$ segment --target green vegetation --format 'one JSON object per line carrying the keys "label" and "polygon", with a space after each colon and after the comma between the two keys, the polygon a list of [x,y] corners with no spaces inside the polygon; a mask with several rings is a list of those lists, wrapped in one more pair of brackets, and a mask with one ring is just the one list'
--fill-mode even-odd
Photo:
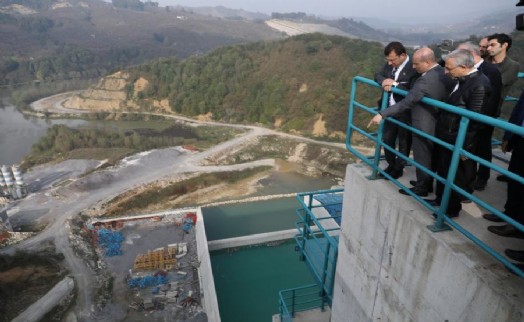
{"label": "green vegetation", "polygon": [[[322,113],[330,131],[346,131],[347,105],[351,78],[357,75],[372,77],[375,70],[383,64],[382,45],[378,43],[319,34],[307,34],[276,42],[267,42],[222,48],[202,57],[193,57],[184,61],[164,58],[131,70],[132,80],[142,76],[149,80],[150,85],[140,96],[144,99],[169,99],[174,112],[192,116],[212,112],[214,118],[227,122],[236,123],[246,122],[273,125],[277,120],[281,121],[283,130],[311,131],[314,123]],[[373,95],[364,98],[370,104],[375,104],[377,96]],[[132,87],[128,86],[128,94],[132,96]]]}
{"label": "green vegetation", "polygon": [[[130,114],[119,118],[120,122],[108,121],[99,122],[95,125],[88,128],[72,129],[62,125],[55,125],[48,130],[47,135],[34,144],[30,153],[24,160],[22,164],[23,169],[56,160],[89,158],[87,159],[108,159],[108,165],[113,164],[124,157],[142,151],[179,145],[192,145],[199,149],[203,149],[229,139],[240,132],[240,130],[218,127],[191,127],[186,125],[174,124],[170,119],[158,120],[158,116]],[[100,113],[90,117],[103,117],[104,113]],[[136,121],[123,122],[128,118]],[[157,119],[145,121],[144,118]]]}
{"label": "green vegetation", "polygon": [[271,169],[271,167],[266,166],[262,166],[240,171],[207,173],[179,182],[173,183],[161,188],[155,188],[147,190],[121,202],[120,196],[106,203],[112,205],[111,210],[107,211],[103,216],[113,217],[128,213],[131,211],[137,211],[145,209],[149,206],[162,204],[175,199],[180,196],[222,183],[234,183],[246,178],[248,178],[258,173]]}

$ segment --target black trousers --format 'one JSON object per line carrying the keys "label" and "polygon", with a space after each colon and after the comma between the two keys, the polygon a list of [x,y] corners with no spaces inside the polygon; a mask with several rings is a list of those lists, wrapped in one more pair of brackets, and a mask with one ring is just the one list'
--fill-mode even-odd
{"label": "black trousers", "polygon": [[[398,151],[408,157],[411,149],[411,143],[412,139],[411,132],[386,120],[384,126],[382,139],[384,143],[397,150],[397,138],[398,140]],[[384,149],[385,158],[389,166],[394,168],[396,170],[402,170],[406,166],[407,162],[402,159],[397,157],[394,153]],[[394,117],[398,120],[409,125],[410,125],[410,114],[405,112],[404,112]]]}
{"label": "black trousers", "polygon": [[[465,160],[460,160],[458,166],[454,183],[459,187],[468,192],[472,192],[476,174],[476,163],[469,159]],[[439,145],[436,150],[438,158],[437,172],[441,177],[446,178],[448,174],[452,156],[452,151],[449,150]],[[447,212],[448,215],[455,215],[459,213],[462,208],[461,203],[461,195],[452,190],[449,201]],[[436,195],[438,200],[442,199],[444,187],[443,183],[437,182],[436,191]]]}
{"label": "black trousers", "polygon": [[[492,160],[492,148],[491,143],[492,135],[495,127],[485,125],[485,127],[481,129],[477,132],[477,144],[476,155],[485,160],[491,162]],[[478,179],[487,181],[490,177],[490,168],[486,167],[480,164],[478,167],[477,177]]]}
{"label": "black trousers", "polygon": [[[524,224],[524,185],[514,180],[508,180],[507,199],[505,206],[505,214],[522,224]],[[513,148],[508,170],[524,178],[524,138],[516,135],[512,140]]]}

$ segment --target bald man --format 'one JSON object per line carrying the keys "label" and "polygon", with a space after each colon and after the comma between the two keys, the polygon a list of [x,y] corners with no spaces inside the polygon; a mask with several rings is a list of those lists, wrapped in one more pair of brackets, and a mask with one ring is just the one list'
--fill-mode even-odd
{"label": "bald man", "polygon": [[[437,63],[433,50],[429,48],[421,48],[414,53],[413,58],[413,68],[422,75],[415,82],[412,88],[404,99],[386,109],[382,110],[372,119],[370,123],[379,124],[383,118],[390,117],[411,109],[412,125],[413,127],[430,135],[434,136],[438,109],[421,102],[423,96],[441,101],[445,101],[448,97],[455,84],[450,78],[445,76],[444,68]],[[432,168],[433,141],[413,133],[413,148],[414,160],[421,165],[428,169]],[[432,177],[421,170],[417,168],[416,173],[417,179],[413,188],[409,189],[415,194],[421,196],[427,196],[432,187]],[[402,189],[398,191],[403,194],[408,194]]]}

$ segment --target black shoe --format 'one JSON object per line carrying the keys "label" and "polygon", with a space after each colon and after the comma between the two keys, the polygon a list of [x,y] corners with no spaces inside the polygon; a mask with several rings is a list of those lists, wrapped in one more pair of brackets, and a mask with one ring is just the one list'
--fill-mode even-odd
{"label": "black shoe", "polygon": [[489,221],[496,222],[505,222],[501,218],[494,214],[483,214],[482,217],[487,220]]}
{"label": "black shoe", "polygon": [[[427,187],[427,191],[428,193],[432,193],[433,191],[433,184],[429,184]],[[412,186],[417,187],[418,185],[418,181],[414,180],[410,180],[409,182]]]}
{"label": "black shoe", "polygon": [[506,249],[504,253],[505,253],[507,257],[513,260],[521,262],[524,262],[524,251],[520,251],[516,250]]}
{"label": "black shoe", "polygon": [[[387,167],[382,170],[387,174],[391,175],[392,171],[394,171],[394,170],[393,166],[389,165]],[[378,174],[377,172],[377,177],[378,179],[382,179],[389,180],[385,175],[379,172]]]}
{"label": "black shoe", "polygon": [[440,206],[441,200],[440,200],[437,198],[433,199],[422,199],[424,200],[430,205],[434,207],[439,206]]}
{"label": "black shoe", "polygon": [[[428,191],[418,187],[415,187],[408,189],[415,194],[423,197],[428,196]],[[400,193],[406,195],[410,195],[404,189],[400,189],[399,192]]]}
{"label": "black shoe", "polygon": [[401,177],[402,177],[403,173],[403,169],[394,169],[389,173],[392,178],[397,179]]}
{"label": "black shoe", "polygon": [[514,227],[512,225],[506,224],[507,225],[497,226],[488,226],[488,231],[489,231],[500,236],[506,237],[510,237],[515,238],[524,239],[524,233],[518,230]]}
{"label": "black shoe", "polygon": [[496,178],[497,181],[501,181],[505,182],[509,181],[509,178],[505,175],[500,175],[496,177]]}
{"label": "black shoe", "polygon": [[[446,214],[447,217],[451,218],[455,218],[459,216],[459,213],[454,213],[452,214]],[[436,220],[438,217],[439,216],[435,213],[433,213],[432,215]]]}
{"label": "black shoe", "polygon": [[485,189],[487,185],[487,180],[477,178],[477,179],[473,186],[474,190],[481,191],[485,190]]}

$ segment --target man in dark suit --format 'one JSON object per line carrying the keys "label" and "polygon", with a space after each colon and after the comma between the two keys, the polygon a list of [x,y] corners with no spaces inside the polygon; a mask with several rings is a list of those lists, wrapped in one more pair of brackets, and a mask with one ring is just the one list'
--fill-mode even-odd
{"label": "man in dark suit", "polygon": [[[480,55],[480,50],[478,46],[470,42],[466,42],[459,45],[456,49],[464,49],[470,51],[473,57],[475,65],[473,65],[489,79],[491,87],[491,94],[488,102],[485,106],[485,109],[481,111],[482,114],[496,118],[500,116],[501,100],[502,80],[500,72],[496,66],[482,59]],[[492,148],[491,143],[494,127],[484,124],[479,129],[477,135],[477,149],[475,154],[487,161],[492,162]],[[476,190],[484,190],[490,177],[490,168],[480,165],[479,164],[476,181],[473,187]]]}
{"label": "man in dark suit", "polygon": [[[444,68],[437,63],[433,50],[429,48],[421,48],[414,53],[413,58],[413,66],[417,72],[422,74],[415,82],[412,88],[404,99],[386,109],[381,111],[372,119],[370,123],[379,124],[382,119],[397,115],[411,110],[411,119],[413,127],[434,137],[438,111],[436,108],[421,102],[422,98],[426,97],[442,101],[447,99],[455,83],[449,77],[445,76]],[[432,168],[433,141],[413,133],[413,152],[415,161],[430,171]],[[428,196],[428,191],[432,185],[432,177],[417,167],[416,172],[417,181],[411,191],[420,196]],[[407,194],[402,188],[399,193]]]}
{"label": "man in dark suit", "polygon": [[[502,151],[507,152],[512,151],[508,170],[517,175],[524,177],[524,137],[514,133],[506,131],[503,138]],[[524,225],[524,185],[512,179],[508,179],[507,199],[504,212],[507,216]],[[524,238],[524,233],[518,230],[510,224],[506,224],[501,226],[489,226],[488,230],[493,233],[503,236],[508,237]],[[512,112],[509,122],[519,126],[524,127],[524,90],[519,99]],[[502,222],[502,219],[495,220],[484,217],[489,220]],[[522,252],[522,258],[524,258],[524,252]]]}
{"label": "man in dark suit", "polygon": [[[409,90],[418,75],[414,69],[404,46],[399,42],[391,42],[385,47],[384,52],[386,63],[380,71],[375,74],[375,81],[382,86],[384,90],[389,92],[392,86],[405,90]],[[411,135],[408,131],[390,122],[385,122],[383,132],[383,142],[387,145],[395,149],[397,137],[398,139],[398,151],[408,157],[411,147]],[[384,171],[395,179],[402,176],[406,161],[398,157],[393,153],[385,149],[385,157],[388,165]],[[402,100],[403,96],[394,94],[388,96],[387,106],[391,106]],[[410,116],[409,111],[396,115],[396,119],[410,125]],[[381,101],[378,105],[381,106]]]}

